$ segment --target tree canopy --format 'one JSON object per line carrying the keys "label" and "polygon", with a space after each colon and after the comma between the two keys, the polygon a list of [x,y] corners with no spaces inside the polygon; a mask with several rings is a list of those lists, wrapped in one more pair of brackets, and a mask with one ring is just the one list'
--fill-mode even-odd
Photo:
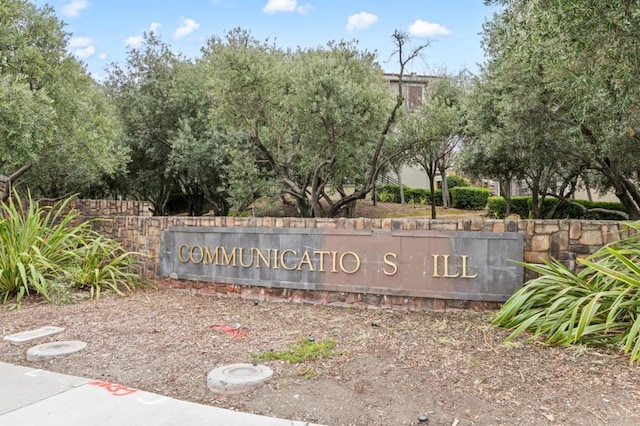
{"label": "tree canopy", "polygon": [[25,0],[5,0],[0,5],[0,173],[3,186],[2,199],[8,197],[12,187],[19,185],[28,186],[33,193],[46,197],[57,197],[65,194],[87,191],[106,177],[114,175],[129,161],[126,152],[119,143],[119,128],[108,99],[100,88],[86,72],[83,66],[66,52],[68,37],[63,24],[54,15],[50,6],[38,8]]}
{"label": "tree canopy", "polygon": [[631,218],[639,218],[640,195],[638,191],[639,147],[636,131],[638,124],[638,84],[637,63],[640,52],[640,40],[635,36],[640,24],[639,6],[636,1],[600,2],[596,0],[556,2],[525,0],[491,1],[503,7],[485,27],[483,42],[488,58],[475,82],[475,91],[469,102],[469,131],[475,136],[473,144],[468,144],[461,165],[467,172],[497,177],[505,183],[512,178],[525,180],[534,195],[534,209],[542,202],[535,197],[553,196],[563,203],[572,196],[582,176],[596,172],[601,190],[612,189],[627,209]]}
{"label": "tree canopy", "polygon": [[238,29],[229,33],[225,39],[211,39],[203,57],[213,77],[210,85],[216,104],[219,120],[229,127],[242,130],[254,148],[255,162],[269,172],[265,176],[280,189],[281,193],[295,204],[301,216],[336,216],[351,206],[354,200],[344,186],[350,183],[356,191],[371,190],[369,182],[380,161],[380,139],[383,135],[388,118],[394,107],[394,101],[373,54],[359,50],[354,43],[332,42],[325,47],[312,49],[282,50],[273,45],[255,40],[248,32]]}

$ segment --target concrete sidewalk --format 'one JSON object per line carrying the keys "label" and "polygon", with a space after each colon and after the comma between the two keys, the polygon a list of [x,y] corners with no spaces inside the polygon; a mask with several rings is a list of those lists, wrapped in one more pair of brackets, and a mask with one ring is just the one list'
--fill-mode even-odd
{"label": "concrete sidewalk", "polygon": [[209,425],[242,426],[311,426],[310,423],[286,420],[245,413],[183,401],[119,385],[46,371],[33,369],[0,362],[0,425],[43,426],[114,426],[125,425],[184,426]]}

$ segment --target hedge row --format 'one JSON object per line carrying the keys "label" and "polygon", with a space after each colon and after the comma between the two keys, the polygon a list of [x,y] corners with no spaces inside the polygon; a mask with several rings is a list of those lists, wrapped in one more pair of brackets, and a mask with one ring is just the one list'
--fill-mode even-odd
{"label": "hedge row", "polygon": [[[490,194],[487,189],[468,186],[455,186],[449,189],[450,200],[449,205],[455,208],[475,210],[483,209],[486,205]],[[430,191],[427,189],[419,189],[404,187],[405,203],[410,203],[425,205],[430,205]],[[377,197],[380,202],[400,202],[400,193],[398,185],[384,185],[377,188]],[[443,206],[442,190],[439,189],[435,191],[435,202],[436,206]]]}
{"label": "hedge row", "polygon": [[454,208],[472,210],[480,210],[486,207],[490,193],[489,189],[477,187],[455,187],[450,189],[451,201],[451,206]]}
{"label": "hedge row", "polygon": [[[566,218],[575,219],[608,220],[620,220],[622,217],[614,213],[598,212],[586,212],[571,203],[558,208],[552,218],[555,219],[562,219]],[[511,210],[511,214],[515,214],[522,218],[527,218],[532,217],[532,198],[528,196],[511,197],[514,206]],[[621,203],[607,202],[596,202],[584,200],[573,200],[571,201],[583,206],[587,209],[591,209],[598,208],[623,212],[627,212]],[[489,197],[488,202],[489,215],[496,218],[504,218],[506,214],[506,200],[502,197]],[[546,198],[540,210],[540,217],[545,219],[557,202],[558,201],[554,198]]]}

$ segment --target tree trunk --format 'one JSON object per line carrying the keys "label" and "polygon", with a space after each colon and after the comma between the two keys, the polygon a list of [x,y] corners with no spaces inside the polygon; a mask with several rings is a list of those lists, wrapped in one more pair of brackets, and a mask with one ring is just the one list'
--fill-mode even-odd
{"label": "tree trunk", "polygon": [[511,180],[509,179],[504,180],[500,179],[498,181],[501,195],[505,200],[506,204],[505,211],[505,217],[510,215],[511,213],[512,202],[511,199],[511,193],[510,189],[511,185]]}
{"label": "tree trunk", "polygon": [[432,171],[429,175],[430,198],[431,200],[431,217],[432,219],[436,219],[436,211],[435,190],[435,171]]}
{"label": "tree trunk", "polygon": [[394,167],[394,171],[397,177],[398,185],[399,186],[400,202],[401,204],[405,204],[405,201],[404,186],[402,182],[402,178],[399,167]]}
{"label": "tree trunk", "polygon": [[8,200],[12,193],[13,187],[15,180],[28,171],[32,164],[27,164],[19,168],[19,169],[9,176],[4,176],[0,175],[0,183],[2,186],[0,194],[0,201],[4,202]]}
{"label": "tree trunk", "polygon": [[445,209],[449,207],[449,192],[447,178],[446,168],[444,167],[439,167],[439,170],[442,181],[442,188],[443,208],[446,208]]}

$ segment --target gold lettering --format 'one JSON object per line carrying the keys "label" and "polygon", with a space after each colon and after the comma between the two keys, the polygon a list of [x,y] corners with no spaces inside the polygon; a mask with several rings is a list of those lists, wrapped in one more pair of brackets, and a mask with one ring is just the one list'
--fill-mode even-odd
{"label": "gold lettering", "polygon": [[179,246],[177,254],[178,258],[181,263],[186,263],[190,260],[188,259],[190,258],[182,256],[182,252],[184,248],[185,249],[189,250],[189,246],[185,244]]}
{"label": "gold lettering", "polygon": [[204,263],[207,264],[211,264],[213,260],[213,258],[211,254],[210,249],[208,246],[205,246],[204,249]]}
{"label": "gold lettering", "polygon": [[263,262],[267,268],[271,267],[270,261],[271,257],[271,249],[267,249],[267,256],[266,258],[260,249],[256,249],[255,251],[257,256],[256,259],[256,268],[260,268],[260,260],[262,259]]}
{"label": "gold lettering", "polygon": [[226,248],[223,246],[218,246],[214,252],[213,262],[217,265],[224,265],[222,266],[229,265],[236,266],[236,247],[233,248],[230,255],[227,252]]}
{"label": "gold lettering", "polygon": [[273,268],[271,269],[279,269],[278,260],[278,253],[279,249],[273,249]]}
{"label": "gold lettering", "polygon": [[285,249],[287,250],[283,250],[280,256],[280,263],[285,270],[295,270],[297,266],[288,266],[285,262],[285,256],[287,253],[291,253],[295,256],[297,254],[296,251],[289,249]]}
{"label": "gold lettering", "polygon": [[449,259],[450,255],[443,255],[444,261],[444,273],[443,277],[446,278],[454,278],[459,276],[460,275],[459,272],[454,275],[449,274]]}
{"label": "gold lettering", "polygon": [[336,268],[336,263],[337,253],[339,252],[333,251],[331,252],[332,258],[332,267],[331,271],[332,273],[336,273],[338,272]]}
{"label": "gold lettering", "polygon": [[438,261],[439,255],[432,255],[433,261],[433,272],[432,277],[436,277],[438,278],[440,277],[438,269]]}
{"label": "gold lettering", "polygon": [[478,272],[473,275],[468,275],[467,270],[467,261],[468,255],[463,255],[461,256],[462,260],[462,278],[466,278],[471,279],[478,277]]}
{"label": "gold lettering", "polygon": [[331,253],[328,251],[314,251],[313,254],[315,255],[319,255],[319,267],[318,271],[321,272],[325,272],[324,265],[324,255],[327,255]]}
{"label": "gold lettering", "polygon": [[[340,257],[340,267],[342,271],[348,274],[352,274],[358,271],[360,267],[360,259],[356,253],[352,252],[344,252]],[[344,263],[344,259],[346,255],[351,255],[355,258],[356,264],[354,269],[349,271],[345,268]]]}
{"label": "gold lettering", "polygon": [[240,247],[238,250],[239,254],[238,254],[240,266],[244,267],[245,268],[251,267],[253,263],[253,250],[255,249],[251,248],[249,250],[249,258],[250,262],[248,264],[244,264],[243,262],[244,258],[244,248]]}
{"label": "gold lettering", "polygon": [[300,262],[297,268],[297,270],[302,270],[302,266],[303,264],[307,264],[309,268],[310,271],[315,271],[314,267],[309,255],[308,251],[305,250],[303,254]]}
{"label": "gold lettering", "polygon": [[[384,261],[385,265],[390,266],[392,270],[387,270],[385,266],[385,268],[383,268],[383,273],[388,276],[393,275],[397,272],[398,268],[396,263],[393,261],[395,261],[397,257],[396,253],[389,253],[391,252],[384,254]],[[394,260],[389,260],[389,258],[391,258]]]}
{"label": "gold lettering", "polygon": [[[192,246],[190,250],[189,257],[189,259],[192,263],[197,264],[202,262],[203,258],[203,252],[201,246]],[[197,250],[199,254],[199,256],[197,259],[193,256],[197,248]]]}

